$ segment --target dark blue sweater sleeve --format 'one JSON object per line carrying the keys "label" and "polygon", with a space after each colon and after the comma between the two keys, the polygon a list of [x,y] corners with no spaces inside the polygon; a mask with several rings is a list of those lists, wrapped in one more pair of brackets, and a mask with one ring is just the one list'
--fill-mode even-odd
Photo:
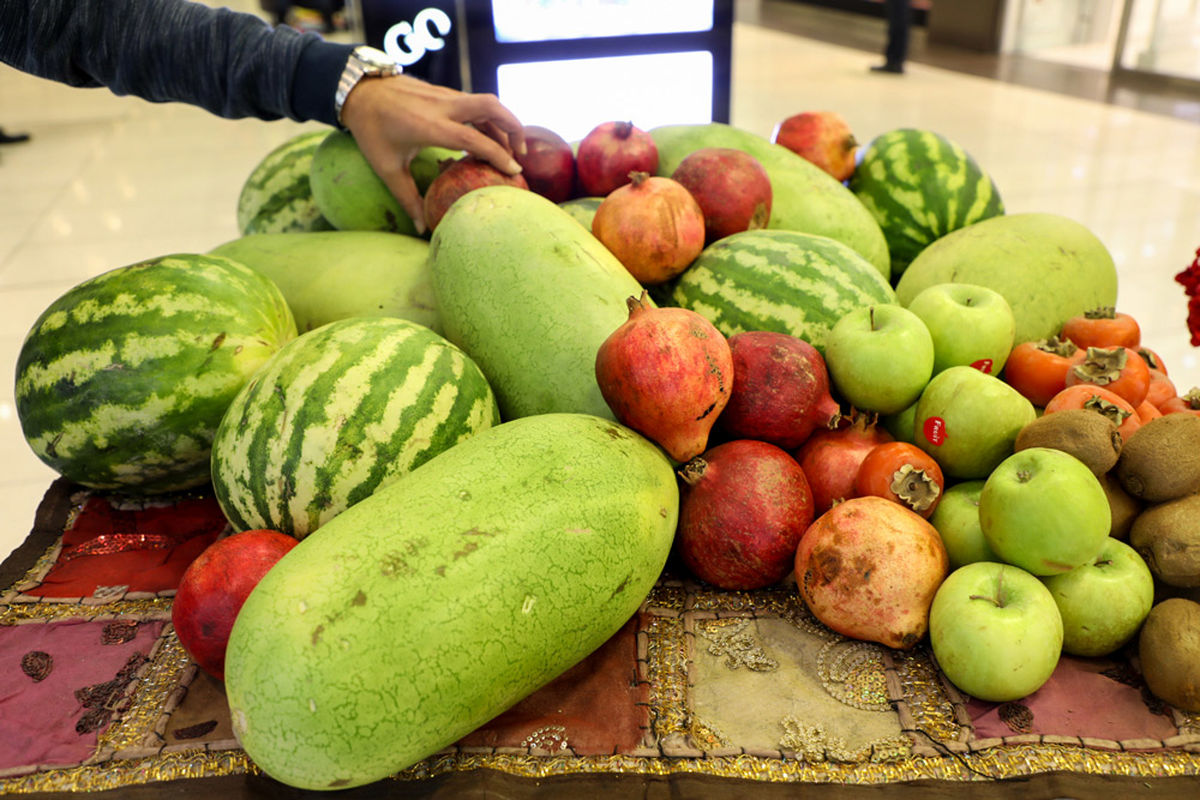
{"label": "dark blue sweater sleeve", "polygon": [[336,126],[333,102],[336,85],[353,45],[329,43],[314,33],[303,34],[286,27],[272,27],[257,16],[182,0],[0,0],[0,60],[25,72],[74,86],[89,87],[104,86],[119,95],[134,95],[153,102],[177,101],[196,105],[222,117],[237,118],[316,120]]}

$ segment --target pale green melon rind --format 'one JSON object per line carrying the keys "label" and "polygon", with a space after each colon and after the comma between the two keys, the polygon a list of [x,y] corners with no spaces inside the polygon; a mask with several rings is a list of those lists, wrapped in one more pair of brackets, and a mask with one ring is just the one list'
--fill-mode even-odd
{"label": "pale green melon rind", "polygon": [[560,202],[559,206],[579,222],[588,232],[592,232],[592,223],[596,212],[604,198],[600,197],[579,197]]}
{"label": "pale green melon rind", "polygon": [[231,403],[218,428],[212,447],[212,478],[215,496],[235,530],[271,528],[303,539],[341,511],[470,436],[499,423],[499,414],[492,391],[476,365],[459,349],[429,329],[406,320],[383,318],[354,318],[335,322],[298,336],[267,361]]}
{"label": "pale green melon rind", "polygon": [[414,222],[373,169],[350,134],[343,131],[333,131],[321,143],[313,155],[310,170],[310,185],[315,202],[324,217],[338,230],[382,231],[412,235],[417,233]]}
{"label": "pale green melon rind", "polygon": [[322,141],[329,135],[328,129],[300,133],[275,147],[251,170],[240,191],[236,210],[238,229],[242,234],[320,230],[330,230],[333,226],[322,215],[312,195],[309,177],[313,154]]}
{"label": "pale green melon rind", "polygon": [[848,188],[824,171],[799,155],[756,134],[727,124],[714,122],[705,124],[659,126],[648,131],[657,144],[659,155],[658,175],[670,176],[687,155],[704,147],[727,147],[742,150],[755,157],[768,173],[772,188],[772,208],[767,228],[797,231],[830,237],[848,246],[876,267],[886,279],[890,279],[891,262],[885,237],[874,217]]}
{"label": "pale green melon rind", "polygon": [[949,282],[982,285],[999,292],[1010,303],[1016,322],[1015,343],[1044,339],[1058,334],[1065,320],[1089,310],[1117,304],[1118,275],[1111,254],[1095,234],[1079,222],[1057,214],[1034,212],[997,216],[956,230],[932,243],[915,258],[896,285],[897,300],[906,307],[919,292],[932,285]]}
{"label": "pale green melon rind", "polygon": [[474,189],[454,203],[433,232],[429,260],[436,301],[445,337],[460,347],[480,366],[495,391],[503,419],[553,412],[575,412],[614,418],[595,380],[595,355],[606,338],[629,318],[627,298],[640,296],[642,287],[605,246],[555,203],[531,191],[507,186]]}
{"label": "pale green melon rind", "polygon": [[822,353],[828,332],[845,313],[862,306],[896,302],[894,290],[876,268],[844,244],[825,237],[790,230],[764,229],[737,233],[712,242],[676,281],[670,299],[672,304],[701,314],[727,337],[746,331],[769,331],[788,334],[803,339]]}
{"label": "pale green melon rind", "polygon": [[574,665],[614,634],[635,612],[653,586],[669,553],[678,515],[678,488],[670,463],[655,445],[619,424],[586,415],[548,414],[508,422],[468,439],[336,517],[286,555],[255,588],[237,618],[228,646],[225,674],[234,732],[254,763],[279,782],[303,788],[332,789],[364,784],[401,771],[462,737]]}
{"label": "pale green melon rind", "polygon": [[957,229],[1004,213],[1004,206],[993,180],[960,145],[935,132],[921,129],[901,128],[881,134],[869,144],[849,181],[849,187],[877,220],[886,238],[891,259],[892,282],[896,282],[916,255],[933,241]]}
{"label": "pale green melon rind", "polygon": [[226,408],[251,375],[297,332],[289,309],[277,286],[253,270],[226,258],[196,254],[173,254],[111,270],[75,286],[51,303],[29,330],[17,360],[15,390],[17,414],[29,446],[42,461],[72,481],[89,487],[150,494],[193,487],[208,482],[211,440]]}
{"label": "pale green melon rind", "polygon": [[427,259],[429,246],[427,239],[409,235],[377,231],[324,231],[248,235],[223,243],[209,252],[238,260],[273,280],[288,300],[300,332],[311,330],[327,323],[355,316],[388,316],[411,320],[441,332]]}

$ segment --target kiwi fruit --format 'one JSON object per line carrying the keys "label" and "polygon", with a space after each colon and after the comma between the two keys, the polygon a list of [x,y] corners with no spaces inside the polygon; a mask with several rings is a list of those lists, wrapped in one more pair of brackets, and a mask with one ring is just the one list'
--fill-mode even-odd
{"label": "kiwi fruit", "polygon": [[1200,604],[1183,598],[1172,598],[1155,605],[1144,622],[1138,639],[1138,654],[1142,674],[1148,688],[1158,698],[1184,711],[1200,712]]}
{"label": "kiwi fruit", "polygon": [[1129,533],[1129,544],[1142,555],[1155,577],[1164,583],[1179,587],[1200,586],[1200,494],[1193,494],[1182,498],[1145,507],[1133,521]]}
{"label": "kiwi fruit", "polygon": [[1068,453],[1084,463],[1097,476],[1104,474],[1114,467],[1122,450],[1123,442],[1116,424],[1109,418],[1084,409],[1066,409],[1049,414],[1045,414],[1024,426],[1018,433],[1014,445],[1016,451],[1034,447],[1050,448]]}
{"label": "kiwi fruit", "polygon": [[1174,413],[1151,419],[1135,430],[1124,444],[1114,469],[1124,488],[1132,495],[1150,503],[1158,503],[1175,499],[1200,491],[1200,416],[1190,414]]}
{"label": "kiwi fruit", "polygon": [[1101,485],[1105,492],[1110,506],[1111,518],[1110,536],[1123,541],[1128,541],[1130,529],[1135,518],[1140,514],[1144,507],[1143,503],[1126,492],[1112,471],[1098,476]]}

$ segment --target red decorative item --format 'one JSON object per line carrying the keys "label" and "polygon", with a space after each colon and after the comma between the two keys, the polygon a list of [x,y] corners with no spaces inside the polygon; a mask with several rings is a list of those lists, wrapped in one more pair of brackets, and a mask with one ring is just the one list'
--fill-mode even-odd
{"label": "red decorative item", "polygon": [[1196,256],[1189,267],[1175,276],[1175,280],[1183,286],[1188,297],[1188,306],[1187,325],[1191,336],[1190,343],[1194,346],[1200,346],[1200,247],[1196,252]]}

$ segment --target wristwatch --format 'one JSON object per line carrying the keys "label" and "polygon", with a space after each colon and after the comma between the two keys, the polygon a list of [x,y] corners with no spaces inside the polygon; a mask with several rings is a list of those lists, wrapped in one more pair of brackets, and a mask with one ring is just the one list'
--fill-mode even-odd
{"label": "wristwatch", "polygon": [[336,116],[340,126],[343,105],[350,92],[362,79],[372,77],[382,77],[400,74],[403,70],[401,65],[383,51],[362,44],[353,50],[339,79],[334,99]]}

